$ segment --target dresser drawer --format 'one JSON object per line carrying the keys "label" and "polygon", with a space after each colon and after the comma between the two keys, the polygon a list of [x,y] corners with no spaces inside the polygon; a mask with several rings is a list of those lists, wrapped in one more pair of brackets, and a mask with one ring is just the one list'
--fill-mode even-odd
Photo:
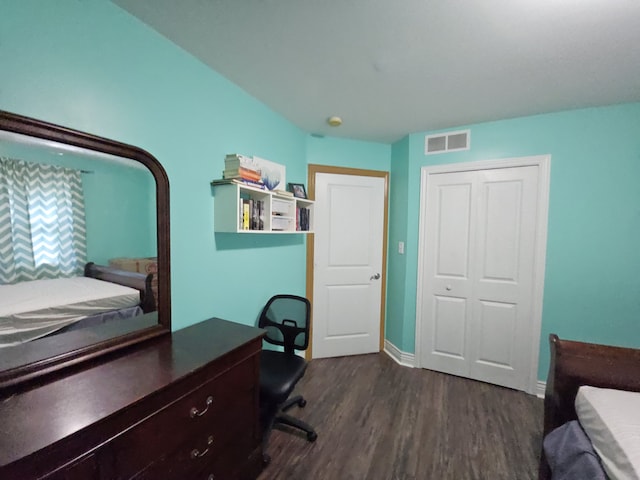
{"label": "dresser drawer", "polygon": [[[214,458],[210,459],[209,463],[192,478],[196,480],[255,480],[261,471],[263,466],[262,461],[262,451],[257,444],[251,444],[247,437],[238,437],[219,455]],[[256,457],[258,462],[257,467],[259,468],[247,469],[248,463],[252,461],[252,457]]]}
{"label": "dresser drawer", "polygon": [[149,465],[177,450],[180,446],[188,444],[193,445],[189,451],[196,449],[205,450],[208,437],[224,437],[236,418],[243,420],[247,426],[252,427],[254,420],[249,412],[254,412],[257,397],[254,360],[250,358],[242,362],[175,401],[138,424],[114,440],[111,445],[117,471],[127,473],[121,478],[127,478],[144,469]]}
{"label": "dresser drawer", "polygon": [[255,430],[256,426],[255,421],[246,414],[254,407],[248,397],[239,399],[239,403],[225,413],[224,419],[218,422],[209,429],[194,435],[172,452],[158,459],[144,470],[135,476],[135,480],[186,480],[207,479],[211,474],[216,480],[233,478],[234,469],[246,462],[250,453],[260,443]]}

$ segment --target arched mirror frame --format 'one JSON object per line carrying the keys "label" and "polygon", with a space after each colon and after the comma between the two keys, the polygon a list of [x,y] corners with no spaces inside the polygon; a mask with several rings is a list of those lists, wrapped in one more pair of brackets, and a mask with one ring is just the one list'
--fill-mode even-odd
{"label": "arched mirror frame", "polygon": [[33,348],[27,345],[22,348],[13,348],[0,352],[0,389],[6,389],[97,357],[170,332],[171,328],[170,284],[169,183],[165,170],[153,156],[140,148],[42,121],[0,110],[0,130],[11,132],[129,159],[139,162],[146,166],[153,175],[156,185],[156,207],[158,284],[157,317],[144,315],[138,320],[119,324],[106,329],[98,335],[93,332],[76,333],[61,341],[49,342],[35,342]]}

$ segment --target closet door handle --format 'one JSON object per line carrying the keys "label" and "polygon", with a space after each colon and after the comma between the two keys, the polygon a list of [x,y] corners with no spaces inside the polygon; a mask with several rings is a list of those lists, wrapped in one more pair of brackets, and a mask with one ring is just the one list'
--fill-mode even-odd
{"label": "closet door handle", "polygon": [[381,278],[381,274],[380,273],[376,273],[376,274],[370,277],[370,280],[377,280]]}

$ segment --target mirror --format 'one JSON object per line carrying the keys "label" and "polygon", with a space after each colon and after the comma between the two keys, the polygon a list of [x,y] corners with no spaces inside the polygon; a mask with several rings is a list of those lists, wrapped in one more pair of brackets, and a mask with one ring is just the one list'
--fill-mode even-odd
{"label": "mirror", "polygon": [[[1,215],[10,216],[0,231],[0,389],[15,388],[20,384],[127,346],[170,332],[169,191],[167,174],[154,157],[139,148],[0,110],[0,199]],[[33,178],[27,187],[20,186],[24,177]]]}

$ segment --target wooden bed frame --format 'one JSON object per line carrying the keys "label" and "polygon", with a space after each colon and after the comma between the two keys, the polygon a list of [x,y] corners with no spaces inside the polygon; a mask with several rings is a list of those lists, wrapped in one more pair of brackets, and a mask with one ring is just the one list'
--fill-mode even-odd
{"label": "wooden bed frame", "polygon": [[139,303],[144,313],[152,312],[156,310],[156,303],[153,292],[152,287],[153,274],[146,275],[142,273],[132,272],[118,269],[108,266],[98,265],[92,262],[85,264],[84,276],[118,284],[139,290],[141,303]]}
{"label": "wooden bed frame", "polygon": [[[640,391],[640,349],[635,349],[564,340],[552,333],[549,337],[551,355],[544,402],[544,419],[543,438],[551,431],[569,421],[577,419],[574,403],[579,386],[584,385],[630,391]],[[550,480],[551,473],[542,449],[538,480]]]}

